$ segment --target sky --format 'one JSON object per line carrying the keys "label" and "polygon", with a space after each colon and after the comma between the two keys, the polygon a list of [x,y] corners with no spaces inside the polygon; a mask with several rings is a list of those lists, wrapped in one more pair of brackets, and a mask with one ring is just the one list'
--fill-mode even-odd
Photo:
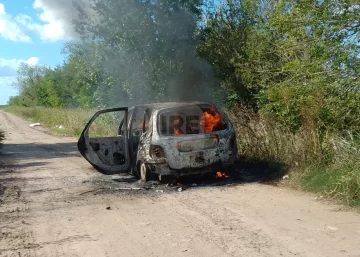
{"label": "sky", "polygon": [[65,42],[71,39],[71,32],[68,27],[67,20],[62,16],[58,5],[64,1],[38,0],[0,0],[0,105],[6,104],[11,96],[17,95],[17,89],[12,85],[16,80],[16,72],[19,64],[24,62],[30,65],[44,65],[52,67],[63,63],[64,57],[61,52]]}

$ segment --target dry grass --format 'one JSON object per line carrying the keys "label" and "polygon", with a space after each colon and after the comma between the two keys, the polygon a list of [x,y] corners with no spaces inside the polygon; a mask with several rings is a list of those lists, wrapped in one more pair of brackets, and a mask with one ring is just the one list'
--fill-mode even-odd
{"label": "dry grass", "polygon": [[[55,132],[66,135],[78,137],[81,133],[86,124],[95,112],[97,110],[89,109],[85,110],[81,109],[58,109],[39,107],[20,107],[10,106],[4,108],[5,110],[32,122],[36,123],[38,122]],[[60,125],[64,128],[59,128]]]}
{"label": "dry grass", "polygon": [[[39,123],[57,133],[76,137],[80,136],[85,126],[97,110],[95,109],[61,109],[38,107],[21,107],[9,106],[4,108],[5,110],[35,123]],[[110,113],[106,113],[100,115],[91,126],[89,130],[89,136],[93,137],[110,136],[115,136],[120,122],[124,116],[123,113],[118,114]]]}
{"label": "dry grass", "polygon": [[241,107],[237,107],[227,112],[236,130],[239,152],[241,157],[254,162],[267,162],[271,163],[276,162],[289,167],[291,179],[287,183],[293,186],[338,199],[351,205],[360,206],[360,145],[350,133],[346,133],[340,136],[333,133],[320,133],[311,123],[307,123],[300,131],[295,134],[275,124],[272,119],[264,115],[258,114]]}
{"label": "dry grass", "polygon": [[292,133],[288,130],[279,126],[270,118],[264,115],[257,114],[243,107],[237,107],[228,113],[228,114],[236,130],[239,152],[241,156],[254,160],[258,159],[275,162],[280,162],[292,166],[297,166],[307,164],[316,160],[322,157],[322,149],[319,137],[315,132],[308,129],[295,134]]}

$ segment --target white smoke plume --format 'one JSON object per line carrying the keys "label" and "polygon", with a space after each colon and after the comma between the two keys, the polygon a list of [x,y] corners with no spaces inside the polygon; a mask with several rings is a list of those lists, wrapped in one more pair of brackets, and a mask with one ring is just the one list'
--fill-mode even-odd
{"label": "white smoke plume", "polygon": [[[166,96],[166,100],[205,100],[210,94],[213,81],[212,70],[210,65],[196,57],[193,41],[194,32],[196,25],[196,20],[194,14],[185,8],[169,11],[172,7],[169,0],[148,1],[126,0],[43,0],[35,0],[34,7],[41,11],[41,19],[48,24],[48,33],[59,31],[74,41],[83,42],[91,41],[93,43],[105,39],[105,44],[108,50],[108,54],[104,55],[102,66],[113,75],[122,89],[128,92],[128,96],[135,102],[153,101],[159,93],[162,89],[162,94]],[[120,38],[130,41],[120,46],[112,43],[111,38],[115,30],[118,43]],[[155,85],[156,76],[163,78],[163,86]],[[124,96],[110,99],[111,105]],[[182,63],[182,67],[172,67],[178,63]],[[150,9],[153,15],[149,16],[146,12]],[[103,87],[99,87],[101,92],[107,90]],[[155,71],[159,67],[163,67],[160,72]],[[153,63],[148,59],[157,59]],[[113,97],[115,92],[110,92]]]}

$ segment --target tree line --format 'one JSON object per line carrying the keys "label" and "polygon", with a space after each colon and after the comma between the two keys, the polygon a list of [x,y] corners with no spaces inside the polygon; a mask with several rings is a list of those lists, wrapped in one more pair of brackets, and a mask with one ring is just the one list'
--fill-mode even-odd
{"label": "tree line", "polygon": [[78,6],[79,16],[74,22],[75,29],[79,36],[78,40],[65,44],[66,61],[55,68],[22,64],[19,69],[16,85],[19,89],[20,95],[10,99],[9,104],[23,106],[41,106],[62,108],[77,107],[81,108],[118,106],[155,101],[188,100],[209,100],[229,106],[240,105],[266,115],[279,125],[294,132],[305,126],[310,126],[322,131],[349,131],[357,134],[360,130],[360,6],[356,0],[228,0],[211,2],[203,0],[129,0],[125,1],[111,0],[96,0],[92,6],[92,12],[86,12]]}

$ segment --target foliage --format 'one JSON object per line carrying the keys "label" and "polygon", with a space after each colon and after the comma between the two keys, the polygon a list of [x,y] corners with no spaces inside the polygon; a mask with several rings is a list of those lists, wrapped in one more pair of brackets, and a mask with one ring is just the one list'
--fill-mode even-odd
{"label": "foliage", "polygon": [[228,0],[205,6],[201,0],[182,1],[178,0],[158,1],[123,1],[108,0],[94,2],[91,8],[92,12],[86,12],[78,6],[80,14],[74,25],[81,40],[66,44],[64,50],[69,56],[64,64],[54,69],[24,65],[19,68],[17,85],[21,92],[20,96],[11,99],[9,104],[28,106],[74,107],[115,106],[166,100],[194,100],[214,98],[230,106],[240,103],[269,116],[279,125],[293,133],[305,126],[311,126],[322,131],[349,131],[358,133],[360,129],[360,83],[358,79],[360,70],[359,20],[360,9],[354,0],[338,1],[283,0],[279,1],[239,0]]}
{"label": "foliage", "polygon": [[354,1],[339,2],[329,1],[247,1],[229,0],[217,7],[215,12],[207,18],[206,25],[200,29],[201,43],[197,46],[200,55],[214,65],[217,74],[221,79],[223,88],[229,92],[229,103],[243,102],[264,113],[271,114],[276,121],[293,132],[310,123],[322,130],[328,129],[360,131],[359,110],[360,84],[358,80],[360,63],[359,24],[355,17],[360,14],[360,10]]}

